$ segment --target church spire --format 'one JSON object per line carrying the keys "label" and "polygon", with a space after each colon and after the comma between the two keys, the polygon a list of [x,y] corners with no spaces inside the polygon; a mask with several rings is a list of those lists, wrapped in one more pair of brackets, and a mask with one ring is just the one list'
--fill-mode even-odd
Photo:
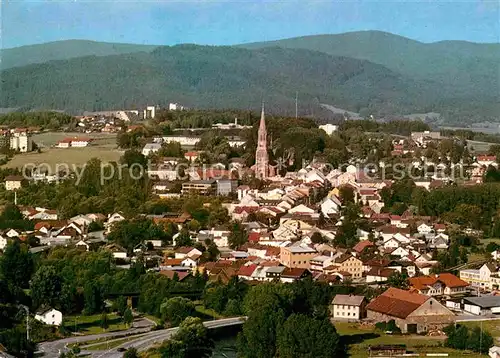
{"label": "church spire", "polygon": [[267,141],[267,132],[265,122],[264,104],[263,102],[261,116],[258,133],[258,140],[256,154],[255,156],[256,160],[255,171],[257,176],[262,179],[266,178],[268,174],[268,164]]}
{"label": "church spire", "polygon": [[262,104],[262,108],[260,121],[259,130],[259,139],[260,137],[260,133],[262,132],[266,132],[265,118],[264,107],[264,101]]}

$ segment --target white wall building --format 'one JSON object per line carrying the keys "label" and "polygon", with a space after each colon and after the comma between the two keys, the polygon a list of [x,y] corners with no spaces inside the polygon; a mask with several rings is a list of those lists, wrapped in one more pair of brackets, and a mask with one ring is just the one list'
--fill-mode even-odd
{"label": "white wall building", "polygon": [[55,309],[48,309],[48,310],[37,312],[35,316],[35,319],[48,325],[50,325],[59,326],[62,322],[63,317],[61,312]]}
{"label": "white wall building", "polygon": [[331,310],[331,314],[334,319],[359,320],[366,317],[366,312],[365,308],[366,304],[365,296],[343,295],[337,294],[334,298],[332,302]]}

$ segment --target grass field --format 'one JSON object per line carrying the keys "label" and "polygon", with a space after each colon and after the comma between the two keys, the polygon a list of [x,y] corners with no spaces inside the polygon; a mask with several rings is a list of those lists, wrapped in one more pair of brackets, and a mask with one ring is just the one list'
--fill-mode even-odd
{"label": "grass field", "polygon": [[485,331],[487,331],[495,338],[500,338],[500,320],[493,320],[489,321],[477,321],[465,322],[461,322],[458,324],[463,325],[469,327],[469,328],[480,327]]}
{"label": "grass field", "polygon": [[405,344],[408,350],[417,353],[451,353],[450,357],[462,356],[477,357],[481,355],[471,355],[471,352],[466,353],[448,348],[442,346],[446,337],[442,336],[403,335],[388,335],[381,332],[375,331],[373,327],[363,327],[357,324],[342,322],[335,322],[335,326],[338,332],[341,336],[342,341],[348,346],[348,352],[349,356],[354,358],[367,357],[367,350],[369,346],[378,345],[401,344]]}
{"label": "grass field", "polygon": [[33,141],[40,147],[51,147],[55,145],[60,141],[66,138],[78,137],[82,137],[89,138],[93,139],[93,144],[97,146],[106,146],[111,145],[116,147],[116,133],[93,133],[85,134],[87,133],[69,132],[44,132],[33,136]]}
{"label": "grass field", "polygon": [[[116,134],[96,133],[88,134],[72,133],[48,132],[33,136],[33,141],[41,147],[41,153],[36,152],[16,154],[6,165],[6,167],[16,167],[21,168],[27,166],[38,166],[42,165],[46,168],[51,168],[52,171],[55,170],[57,164],[66,164],[71,170],[86,163],[89,159],[98,158],[104,162],[118,161],[122,153],[116,146]],[[63,139],[77,136],[95,139],[89,147],[81,148],[54,148],[54,145]]]}
{"label": "grass field", "polygon": [[[71,316],[65,317],[65,327],[70,331],[75,332],[75,328],[78,333],[87,335],[103,333],[104,331],[100,326],[101,318],[101,313],[96,315],[84,316]],[[109,328],[105,331],[107,332],[119,331],[127,329],[126,325],[123,322],[122,318],[114,314],[108,314],[108,322]]]}

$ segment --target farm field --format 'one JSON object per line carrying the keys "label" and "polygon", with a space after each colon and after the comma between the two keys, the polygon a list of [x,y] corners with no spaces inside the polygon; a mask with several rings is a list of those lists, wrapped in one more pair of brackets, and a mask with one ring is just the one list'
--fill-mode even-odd
{"label": "farm field", "polygon": [[[104,162],[118,161],[124,152],[116,148],[116,134],[96,133],[88,134],[74,133],[48,132],[33,136],[33,140],[41,149],[41,153],[35,152],[17,154],[4,166],[14,168],[21,168],[34,165],[38,166],[42,164],[52,170],[55,170],[56,165],[64,163],[68,165],[70,169],[83,165],[92,158],[97,158]],[[75,137],[87,137],[95,139],[89,147],[81,148],[53,148],[62,138]]]}

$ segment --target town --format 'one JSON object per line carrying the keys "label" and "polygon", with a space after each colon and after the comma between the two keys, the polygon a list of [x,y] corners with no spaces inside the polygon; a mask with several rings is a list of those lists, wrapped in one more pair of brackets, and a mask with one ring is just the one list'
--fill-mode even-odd
{"label": "town", "polygon": [[[441,133],[418,121],[380,122],[363,120],[317,125],[312,120],[269,117],[263,105],[260,115],[225,123],[206,122],[199,135],[168,129],[171,134],[158,135],[148,129],[143,119],[160,121],[154,125],[168,127],[173,120],[157,119],[161,110],[149,105],[140,118],[130,120],[124,110],[76,118],[81,128],[93,128],[103,120],[118,123],[116,140],[123,153],[119,167],[92,158],[80,172],[41,171],[41,163],[26,170],[3,168],[1,197],[6,204],[1,215],[0,258],[2,277],[13,297],[20,297],[13,288],[30,289],[34,320],[52,328],[37,335],[39,350],[49,356],[62,353],[116,354],[120,348],[142,352],[155,347],[140,340],[145,331],[131,327],[144,317],[159,328],[177,326],[197,312],[221,320],[222,327],[243,325],[242,334],[248,341],[241,349],[251,350],[263,337],[250,332],[252,322],[260,322],[263,313],[283,309],[271,297],[289,292],[307,301],[300,310],[292,300],[292,315],[283,322],[293,324],[294,315],[312,312],[328,320],[330,334],[343,340],[352,357],[368,349],[373,356],[427,353],[455,354],[461,350],[500,356],[498,320],[500,312],[500,238],[498,211],[500,192],[493,183],[499,180],[496,144],[482,151],[470,148],[460,133]],[[118,330],[105,349],[92,338],[63,338],[79,330],[76,316],[100,315],[96,323],[106,330],[111,316],[124,320],[123,333],[134,328],[138,338],[125,340]],[[62,152],[73,146],[82,152],[93,145],[87,129],[80,136],[67,137],[54,145]],[[6,134],[19,153],[32,148],[28,130],[11,129]],[[359,344],[349,343],[347,331],[374,336]],[[255,352],[286,349],[271,341],[264,341]],[[46,337],[76,343],[73,350],[48,342]],[[173,104],[162,112],[188,115],[189,110]],[[341,349],[334,340],[317,349]],[[283,131],[281,121],[296,121]],[[260,311],[251,306],[270,300]],[[37,325],[23,327],[34,336]],[[311,327],[323,321],[309,318]]]}

